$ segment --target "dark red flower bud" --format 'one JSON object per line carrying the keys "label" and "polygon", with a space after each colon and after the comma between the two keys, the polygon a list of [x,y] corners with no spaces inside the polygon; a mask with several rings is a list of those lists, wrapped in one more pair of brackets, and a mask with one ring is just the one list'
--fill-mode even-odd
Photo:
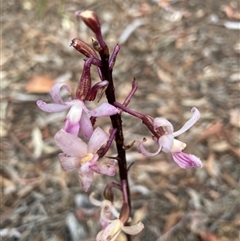
{"label": "dark red flower bud", "polygon": [[99,20],[97,16],[94,12],[90,10],[85,10],[87,11],[78,11],[77,10],[76,15],[81,18],[86,25],[94,32],[97,40],[99,44],[105,55],[107,55],[109,54],[107,45],[106,44],[103,40],[102,34],[101,31],[101,25]]}
{"label": "dark red flower bud", "polygon": [[101,31],[101,27],[100,22],[97,16],[94,11],[89,10],[85,10],[87,11],[78,11],[77,10],[76,15],[80,17],[84,22],[96,35],[100,33]]}
{"label": "dark red flower bud", "polygon": [[71,47],[72,46],[78,51],[84,55],[89,58],[92,57],[98,58],[97,54],[96,53],[92,47],[83,41],[77,38],[74,38],[71,43]]}

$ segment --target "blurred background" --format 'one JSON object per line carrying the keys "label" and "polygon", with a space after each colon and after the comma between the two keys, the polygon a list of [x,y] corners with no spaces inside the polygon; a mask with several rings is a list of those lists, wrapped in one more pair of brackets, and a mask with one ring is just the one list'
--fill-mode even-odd
{"label": "blurred background", "polygon": [[[70,46],[71,40],[77,37],[90,44],[93,33],[80,21],[75,18],[75,11],[90,9],[97,13],[102,24],[102,32],[111,52],[117,42],[121,47],[113,73],[118,101],[122,103],[130,90],[133,78],[137,78],[139,88],[128,107],[154,117],[165,117],[172,123],[177,131],[190,118],[193,105],[201,111],[201,119],[188,131],[178,138],[187,143],[186,152],[199,156],[203,162],[203,168],[199,169],[182,170],[175,164],[170,156],[162,153],[153,158],[147,158],[140,155],[135,147],[127,151],[128,164],[134,162],[129,173],[133,209],[135,213],[134,220],[141,220],[146,228],[133,240],[146,241],[168,241],[177,240],[200,241],[240,241],[240,190],[239,186],[240,160],[240,108],[240,60],[240,2],[236,0],[157,0],[145,1],[137,0],[129,1],[111,0],[69,1],[25,0],[19,1],[9,0],[1,3],[1,26],[2,30],[1,47],[1,158],[1,221],[0,234],[1,240],[93,241],[101,228],[98,222],[100,208],[89,205],[88,196],[93,191],[97,199],[102,200],[102,191],[107,183],[118,180],[118,176],[110,178],[96,175],[90,192],[85,194],[78,182],[76,171],[67,173],[62,171],[57,156],[60,151],[54,143],[53,136],[63,125],[66,113],[48,114],[38,109],[35,102],[39,99],[52,102],[49,92],[54,83],[65,82],[75,89],[81,74],[84,58]],[[151,138],[149,131],[137,119],[123,113],[123,122],[126,144],[144,137]],[[109,120],[104,118],[97,121],[107,132],[110,126]],[[93,82],[98,81],[97,74],[93,72]],[[123,235],[116,240],[125,241]],[[116,153],[113,147],[111,154]]]}

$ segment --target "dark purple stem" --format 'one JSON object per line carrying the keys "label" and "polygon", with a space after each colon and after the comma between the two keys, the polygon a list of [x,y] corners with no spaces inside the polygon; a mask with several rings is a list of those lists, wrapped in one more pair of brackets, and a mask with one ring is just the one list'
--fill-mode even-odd
{"label": "dark purple stem", "polygon": [[[127,204],[129,205],[129,209],[131,209],[130,190],[129,191],[128,177],[128,173],[126,157],[126,152],[124,148],[124,139],[123,132],[121,115],[120,114],[116,114],[111,116],[110,116],[112,124],[112,127],[117,130],[115,137],[117,152],[118,154],[116,159],[118,160],[119,170],[119,174],[121,181],[125,180],[126,184],[126,188]],[[103,79],[108,81],[110,83],[109,84],[105,92],[107,97],[108,103],[113,105],[114,102],[116,102],[115,93],[115,89],[112,77],[112,71],[109,67],[109,55],[106,50],[105,52],[104,50],[99,52],[100,56],[101,56],[102,66],[100,67]]]}
{"label": "dark purple stem", "polygon": [[120,109],[125,112],[142,120],[143,124],[145,124],[150,131],[151,131],[154,136],[159,137],[160,137],[165,134],[165,132],[161,127],[156,130],[154,130],[153,124],[153,120],[154,120],[151,116],[145,115],[138,112],[132,110],[128,108],[124,105],[117,102],[114,102],[114,106],[119,108]]}

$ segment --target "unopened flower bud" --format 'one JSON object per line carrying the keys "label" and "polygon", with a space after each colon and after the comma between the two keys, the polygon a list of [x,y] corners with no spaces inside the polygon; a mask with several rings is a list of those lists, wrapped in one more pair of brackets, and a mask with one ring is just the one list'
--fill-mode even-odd
{"label": "unopened flower bud", "polygon": [[89,10],[85,10],[87,11],[78,11],[77,10],[76,15],[80,17],[84,22],[96,35],[100,33],[101,31],[101,26],[99,20],[97,16],[94,11]]}
{"label": "unopened flower bud", "polygon": [[70,46],[72,46],[78,51],[84,55],[89,58],[92,57],[98,58],[97,54],[96,53],[92,47],[83,41],[77,38],[74,38],[71,43]]}
{"label": "unopened flower bud", "polygon": [[84,65],[83,71],[79,82],[78,85],[76,94],[76,98],[81,100],[85,100],[87,94],[91,87],[91,79],[90,68],[92,60],[92,58],[88,58],[90,59],[87,59]]}
{"label": "unopened flower bud", "polygon": [[83,12],[78,11],[77,10],[76,15],[81,18],[86,25],[94,32],[97,40],[101,48],[100,50],[103,50],[103,52],[106,56],[107,55],[109,54],[107,45],[106,44],[103,40],[102,34],[101,31],[101,25],[99,20],[97,16],[94,11],[89,10],[85,10],[87,11],[81,11]]}

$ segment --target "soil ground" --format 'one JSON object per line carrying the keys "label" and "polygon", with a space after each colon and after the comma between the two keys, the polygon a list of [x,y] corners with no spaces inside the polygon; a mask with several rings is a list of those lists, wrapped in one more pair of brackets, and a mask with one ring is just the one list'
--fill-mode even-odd
{"label": "soil ground", "polygon": [[[162,153],[153,158],[146,158],[140,155],[135,147],[128,150],[128,161],[134,163],[129,172],[131,187],[133,209],[146,228],[133,240],[146,241],[172,241],[176,240],[199,241],[240,241],[240,188],[239,184],[240,162],[240,110],[240,32],[239,28],[240,14],[240,4],[238,0],[179,0],[125,1],[115,0],[68,1],[26,0],[20,1],[8,0],[1,3],[2,50],[1,97],[1,224],[0,235],[3,240],[53,241],[57,240],[86,241],[94,240],[101,227],[98,223],[99,208],[89,205],[88,196],[93,191],[100,200],[104,186],[109,182],[118,180],[117,176],[112,178],[96,175],[90,193],[84,193],[78,182],[76,172],[63,172],[58,161],[59,150],[53,139],[54,134],[62,127],[65,114],[47,114],[38,109],[35,102],[40,99],[50,103],[51,99],[49,92],[53,83],[62,81],[75,88],[80,77],[84,58],[75,50],[69,46],[73,38],[78,37],[90,44],[93,34],[75,16],[75,11],[89,9],[94,10],[98,15],[102,24],[103,34],[111,51],[117,42],[121,47],[113,73],[118,101],[123,102],[131,87],[133,77],[137,79],[139,88],[129,104],[130,108],[152,116],[167,118],[177,131],[190,117],[190,110],[194,106],[200,110],[201,118],[190,130],[178,138],[187,143],[186,152],[199,156],[203,162],[203,168],[182,170],[172,160],[171,156]],[[139,121],[129,115],[123,114],[123,122],[126,144],[144,137],[150,138],[150,133]],[[97,122],[107,131],[110,126],[109,120],[106,118]],[[133,27],[133,31],[126,35],[127,27]],[[97,75],[93,74],[93,81],[97,81]],[[123,234],[118,240],[126,240]]]}

